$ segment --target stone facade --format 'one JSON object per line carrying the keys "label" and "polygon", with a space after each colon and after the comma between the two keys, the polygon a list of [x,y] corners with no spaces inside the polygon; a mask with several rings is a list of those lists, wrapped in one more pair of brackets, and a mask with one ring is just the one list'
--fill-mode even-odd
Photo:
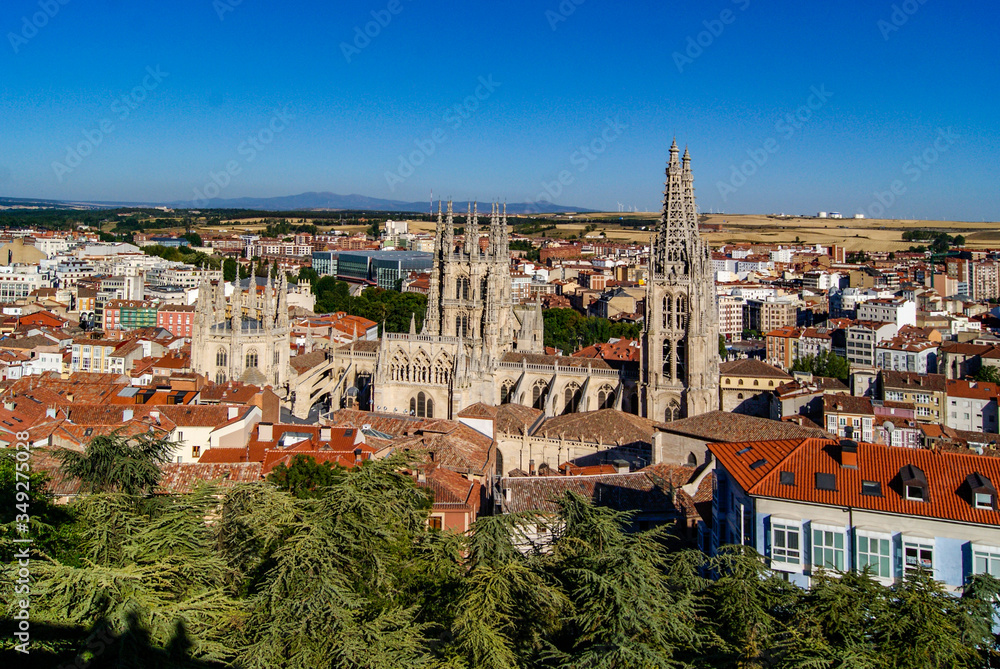
{"label": "stone facade", "polygon": [[719,331],[713,269],[709,247],[699,234],[689,151],[685,151],[682,162],[678,159],[679,151],[675,141],[671,148],[664,194],[664,209],[657,227],[650,255],[646,305],[646,327],[643,337],[642,379],[646,417],[656,420],[670,421],[715,410],[719,403],[718,341]]}
{"label": "stone facade", "polygon": [[262,292],[253,280],[245,293],[236,283],[230,296],[226,296],[226,285],[221,281],[213,287],[205,276],[201,281],[192,341],[192,367],[194,371],[219,384],[238,381],[261,386],[271,386],[280,397],[286,394],[290,375],[289,362],[290,353],[289,324],[286,279],[281,273],[275,287],[269,275]]}

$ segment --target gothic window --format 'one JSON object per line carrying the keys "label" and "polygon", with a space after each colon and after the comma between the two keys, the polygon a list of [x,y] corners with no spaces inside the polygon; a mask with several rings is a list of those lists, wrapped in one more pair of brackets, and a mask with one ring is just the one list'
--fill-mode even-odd
{"label": "gothic window", "polygon": [[417,417],[426,417],[426,396],[424,392],[419,392],[417,396],[416,413]]}
{"label": "gothic window", "polygon": [[228,364],[228,355],[226,349],[220,347],[217,351],[216,358],[216,366],[221,367],[226,367]]}
{"label": "gothic window", "polygon": [[280,362],[280,352],[279,350],[275,350],[273,356],[273,361],[274,365],[278,365]]}
{"label": "gothic window", "polygon": [[432,398],[428,397],[426,401],[426,418],[434,418],[433,406],[433,402]]}
{"label": "gothic window", "polygon": [[467,339],[470,336],[469,315],[464,313],[457,316],[456,327],[456,335]]}
{"label": "gothic window", "polygon": [[614,391],[611,386],[605,385],[598,391],[598,408],[600,409],[613,408],[614,395]]}
{"label": "gothic window", "polygon": [[686,379],[686,343],[684,340],[680,340],[675,343],[676,375],[676,379]]}
{"label": "gothic window", "polygon": [[669,340],[665,340],[663,344],[663,358],[662,373],[665,378],[673,378],[672,365],[671,367],[672,351],[672,344]]}
{"label": "gothic window", "polygon": [[416,415],[416,409],[417,405],[416,402],[416,398],[411,398],[410,401],[410,415]]}
{"label": "gothic window", "polygon": [[629,397],[628,408],[628,412],[638,416],[639,413],[639,400],[637,392],[633,392]]}
{"label": "gothic window", "polygon": [[566,387],[564,394],[564,414],[567,414],[576,412],[580,401],[582,392],[580,388],[575,382]]}
{"label": "gothic window", "polygon": [[501,389],[500,400],[500,404],[506,404],[511,402],[511,395],[513,388],[513,381],[507,380],[502,384]]}
{"label": "gothic window", "polygon": [[666,422],[671,422],[676,420],[680,418],[680,406],[676,400],[671,400],[665,412],[665,418]]}
{"label": "gothic window", "polygon": [[469,300],[471,291],[471,280],[467,277],[459,277],[456,281],[456,299],[463,300]]}
{"label": "gothic window", "polygon": [[672,325],[673,309],[673,300],[672,296],[668,295],[663,299],[663,329],[671,329]]}
{"label": "gothic window", "polygon": [[216,375],[215,379],[215,383],[221,385],[226,383],[226,377],[225,373],[220,371]]}
{"label": "gothic window", "polygon": [[676,318],[676,325],[677,329],[684,329],[687,325],[687,297],[682,295],[677,297]]}
{"label": "gothic window", "polygon": [[532,389],[532,404],[533,408],[542,410],[544,407],[548,387],[546,382],[539,380],[534,385]]}
{"label": "gothic window", "polygon": [[251,349],[246,353],[245,365],[245,369],[249,369],[254,368],[258,366],[258,355],[255,349]]}

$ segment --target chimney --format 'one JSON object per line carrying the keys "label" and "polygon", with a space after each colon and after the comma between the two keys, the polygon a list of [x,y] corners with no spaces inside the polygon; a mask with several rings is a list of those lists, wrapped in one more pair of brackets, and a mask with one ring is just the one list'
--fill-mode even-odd
{"label": "chimney", "polygon": [[122,423],[127,422],[133,419],[134,415],[134,411],[131,409],[125,409],[122,414]]}
{"label": "chimney", "polygon": [[8,411],[12,411],[15,409],[16,405],[12,400],[8,400],[4,401],[4,408]]}
{"label": "chimney", "polygon": [[57,413],[57,409],[54,407],[49,407],[46,411],[46,417],[49,418],[56,418]]}
{"label": "chimney", "polygon": [[268,442],[273,440],[273,425],[269,423],[260,422],[262,423],[258,423],[258,440],[264,442]]}
{"label": "chimney", "polygon": [[228,414],[228,420],[232,420],[236,418],[239,414],[239,407],[235,406],[229,406],[227,416]]}
{"label": "chimney", "polygon": [[840,458],[841,468],[858,469],[857,457],[858,445],[856,441],[844,439],[839,442]]}
{"label": "chimney", "polygon": [[320,428],[320,441],[325,442],[331,441],[332,437],[332,430],[330,426],[325,426]]}
{"label": "chimney", "polygon": [[149,415],[152,420],[158,424],[160,423],[160,414],[159,410],[153,410],[149,412]]}

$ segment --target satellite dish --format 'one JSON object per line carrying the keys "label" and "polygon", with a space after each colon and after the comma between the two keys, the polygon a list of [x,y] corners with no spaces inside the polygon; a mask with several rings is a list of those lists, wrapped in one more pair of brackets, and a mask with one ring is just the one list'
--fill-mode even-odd
{"label": "satellite dish", "polygon": [[895,428],[892,422],[890,421],[886,421],[883,423],[883,427],[886,431],[891,433]]}

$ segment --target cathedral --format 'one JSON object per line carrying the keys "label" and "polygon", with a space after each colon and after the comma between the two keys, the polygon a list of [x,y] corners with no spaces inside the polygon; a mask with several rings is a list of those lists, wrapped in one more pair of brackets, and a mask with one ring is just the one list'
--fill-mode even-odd
{"label": "cathedral", "polygon": [[194,328],[192,332],[192,366],[195,371],[216,383],[223,384],[229,381],[239,381],[261,386],[271,385],[281,396],[289,381],[290,333],[287,285],[285,275],[281,273],[274,282],[270,274],[262,286],[252,277],[245,292],[239,283],[233,283],[231,296],[226,295],[228,284],[220,281],[214,288],[205,275],[200,285]]}
{"label": "cathedral", "polygon": [[[662,214],[651,245],[640,369],[611,368],[604,360],[546,355],[543,346],[543,321],[539,305],[518,310],[513,306],[506,209],[494,203],[484,232],[475,206],[466,214],[462,243],[456,243],[455,216],[450,202],[445,212],[439,203],[427,313],[421,332],[411,323],[410,333],[386,333],[378,342],[358,341],[330,351],[329,362],[333,371],[323,385],[298,394],[311,399],[323,396],[332,407],[351,406],[383,412],[396,411],[420,417],[452,418],[463,408],[479,401],[488,404],[516,403],[534,407],[549,416],[611,407],[661,421],[669,421],[718,409],[718,326],[713,273],[708,245],[700,238],[689,152],[681,158],[675,141],[667,165]],[[310,409],[302,400],[293,407],[298,416]]]}
{"label": "cathedral", "polygon": [[700,414],[719,408],[719,366],[718,343],[719,330],[714,277],[709,246],[700,238],[689,151],[679,161],[676,141],[671,145],[663,202],[663,212],[651,248],[646,296],[645,327],[642,339],[642,357],[641,371],[647,418],[666,421]]}

